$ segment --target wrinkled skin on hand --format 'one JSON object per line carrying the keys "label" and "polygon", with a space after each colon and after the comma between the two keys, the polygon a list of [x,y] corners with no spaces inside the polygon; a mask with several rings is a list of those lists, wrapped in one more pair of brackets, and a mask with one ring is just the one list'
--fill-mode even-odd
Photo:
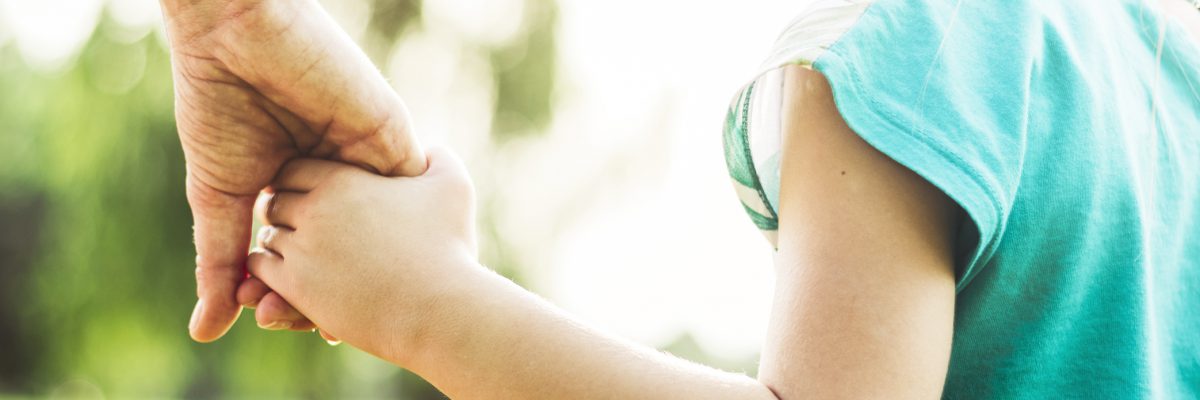
{"label": "wrinkled skin on hand", "polygon": [[[253,204],[258,193],[266,187],[287,160],[302,156],[344,161],[387,176],[417,176],[426,168],[425,156],[412,133],[405,105],[370,61],[314,0],[161,0],[171,49],[176,99],[176,119],[187,165],[187,197],[193,213],[198,257],[196,271],[198,302],[188,329],[195,340],[206,342],[219,338],[228,330],[242,309],[234,295],[245,278],[245,261],[249,248]],[[285,302],[272,308],[277,313],[303,319]]]}

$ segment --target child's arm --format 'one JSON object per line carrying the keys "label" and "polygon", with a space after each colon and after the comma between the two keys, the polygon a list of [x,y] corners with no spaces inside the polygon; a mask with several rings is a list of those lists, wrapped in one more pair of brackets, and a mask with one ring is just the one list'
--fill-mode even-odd
{"label": "child's arm", "polygon": [[453,398],[633,399],[932,398],[939,396],[949,357],[954,297],[952,238],[957,217],[956,207],[935,188],[864,143],[839,118],[824,80],[812,73],[790,73],[788,104],[795,112],[785,125],[788,132],[784,165],[776,301],[759,380],[697,365],[597,332],[478,264],[475,245],[472,188],[462,166],[445,151],[431,151],[429,172],[416,178],[383,178],[332,162],[301,160],[287,165],[277,182],[278,193],[267,215],[272,224],[260,238],[261,246],[272,251],[252,254],[249,269],[325,330],[355,346],[418,373]]}

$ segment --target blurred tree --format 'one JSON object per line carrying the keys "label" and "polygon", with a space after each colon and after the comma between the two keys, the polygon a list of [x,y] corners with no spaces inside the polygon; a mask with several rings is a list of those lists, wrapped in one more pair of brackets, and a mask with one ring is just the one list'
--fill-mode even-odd
{"label": "blurred tree", "polygon": [[45,208],[44,199],[39,194],[28,192],[7,193],[0,191],[0,221],[5,221],[0,226],[0,275],[5,278],[0,280],[0,304],[14,305],[14,307],[0,307],[0,341],[0,353],[5,354],[0,363],[0,391],[22,389],[32,376],[27,366],[35,363],[45,344],[32,340],[34,336],[30,329],[22,323],[26,310],[15,306],[25,303],[31,294],[25,286],[32,271],[27,267],[33,263]]}
{"label": "blurred tree", "polygon": [[557,19],[556,10],[545,1],[532,7],[526,7],[526,16],[529,26],[521,38],[508,45],[491,50],[490,58],[495,72],[496,98],[493,128],[493,134],[499,141],[514,136],[543,132],[549,120],[556,74],[556,44],[553,33]]}

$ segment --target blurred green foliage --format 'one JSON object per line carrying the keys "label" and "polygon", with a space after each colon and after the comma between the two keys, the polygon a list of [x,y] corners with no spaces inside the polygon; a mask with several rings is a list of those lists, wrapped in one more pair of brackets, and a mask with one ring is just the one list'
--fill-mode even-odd
{"label": "blurred green foliage", "polygon": [[527,12],[526,18],[531,20],[530,27],[520,39],[509,45],[490,51],[491,61],[496,71],[495,83],[497,96],[493,125],[493,135],[502,140],[513,136],[526,135],[535,132],[541,132],[549,121],[550,113],[543,111],[551,109],[553,100],[551,94],[556,75],[556,64],[544,62],[555,58],[556,46],[554,33],[556,17],[553,9],[548,8],[533,8],[534,12]]}
{"label": "blurred green foliage", "polygon": [[[392,398],[419,399],[444,397],[419,378],[348,347],[326,347],[316,334],[265,332],[255,328],[249,311],[226,337],[212,344],[196,344],[187,337],[186,325],[194,300],[192,224],[183,189],[184,167],[174,123],[170,60],[165,48],[153,34],[130,43],[110,18],[103,19],[73,64],[55,72],[35,71],[25,64],[12,44],[0,48],[0,328],[0,392],[46,396],[168,397],[331,398]],[[549,119],[555,57],[553,2],[541,1],[539,17],[529,19],[528,33],[509,47],[478,49],[495,63],[499,115],[519,114],[523,125],[505,125],[504,131],[533,130]],[[419,0],[374,1],[364,46],[377,62],[419,20]],[[487,260],[503,271],[515,270],[501,260]]]}

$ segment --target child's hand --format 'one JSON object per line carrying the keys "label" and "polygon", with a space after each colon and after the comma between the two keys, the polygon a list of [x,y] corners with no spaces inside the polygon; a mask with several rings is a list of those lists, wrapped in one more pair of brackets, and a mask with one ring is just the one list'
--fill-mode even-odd
{"label": "child's hand", "polygon": [[435,318],[440,298],[453,291],[455,278],[484,271],[477,264],[474,225],[474,190],[462,163],[447,150],[433,149],[429,153],[429,171],[418,177],[383,178],[347,164],[303,158],[286,164],[272,186],[276,193],[265,213],[270,224],[259,233],[260,250],[252,253],[247,264],[250,272],[312,320],[321,330],[374,354],[393,360],[404,357],[430,318]]}

